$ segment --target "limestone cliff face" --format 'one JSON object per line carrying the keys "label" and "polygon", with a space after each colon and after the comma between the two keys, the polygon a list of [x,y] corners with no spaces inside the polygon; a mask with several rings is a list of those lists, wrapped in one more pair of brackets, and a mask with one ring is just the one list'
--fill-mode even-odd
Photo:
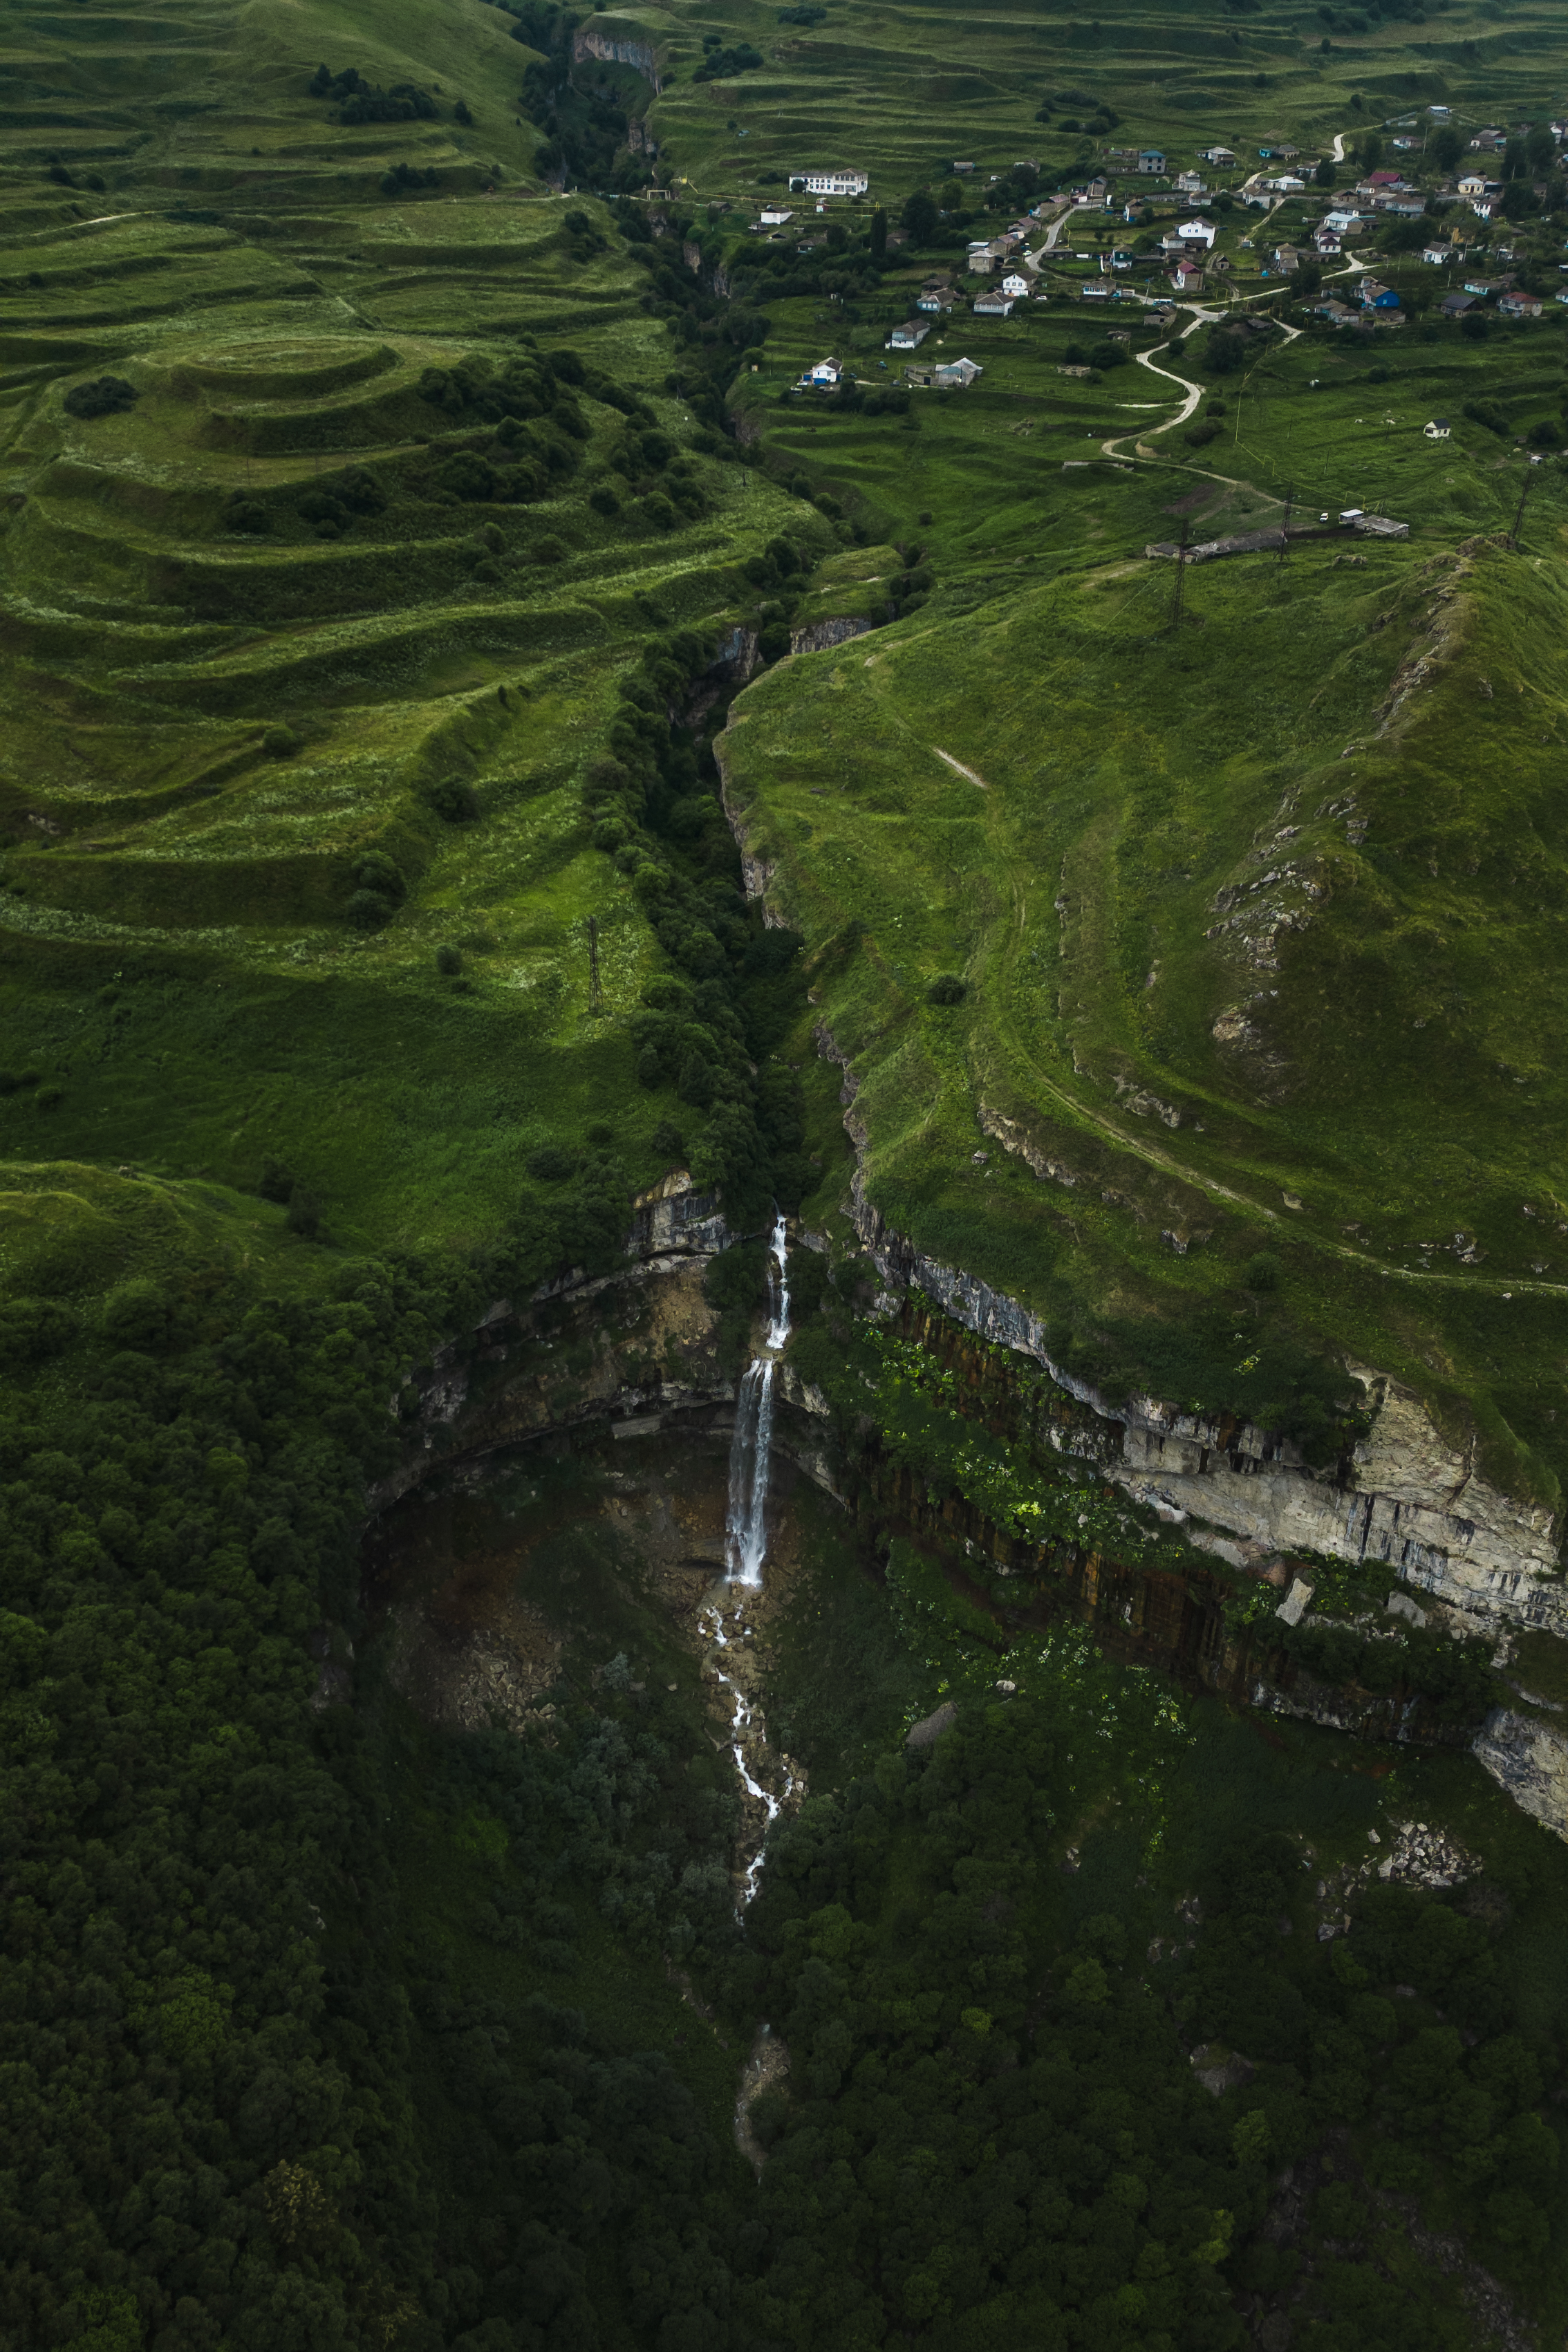
{"label": "limestone cliff face", "polygon": [[791,655],[797,655],[829,648],[871,630],[875,624],[864,618],[833,617],[817,621],[791,633]]}
{"label": "limestone cliff face", "polygon": [[1531,1814],[1568,1843],[1568,1732],[1509,1708],[1494,1708],[1472,1748],[1480,1762],[1526,1812]]}
{"label": "limestone cliff face", "polygon": [[[413,1488],[452,1454],[476,1454],[605,1417],[627,1433],[651,1433],[666,1413],[730,1404],[734,1384],[719,1371],[713,1351],[718,1319],[702,1292],[706,1264],[731,1239],[716,1193],[697,1190],[682,1168],[635,1198],[623,1271],[595,1279],[576,1267],[539,1286],[528,1300],[496,1299],[464,1340],[440,1349],[418,1387],[418,1409],[399,1465],[369,1495],[375,1512]],[[645,1303],[626,1338],[617,1343],[600,1325],[606,1294],[635,1294]],[[563,1334],[591,1342],[591,1362],[569,1374],[551,1362]],[[546,1323],[557,1337],[542,1336]]]}
{"label": "limestone cliff face", "polygon": [[662,89],[653,45],[647,41],[610,34],[591,26],[578,30],[573,38],[573,63],[579,64],[590,58],[604,61],[634,67],[651,85],[657,96]]}
{"label": "limestone cliff face", "polygon": [[1185,1525],[1189,1540],[1237,1565],[1261,1566],[1276,1555],[1308,1550],[1350,1560],[1385,1560],[1393,1576],[1424,1590],[1468,1620],[1469,1630],[1546,1629],[1568,1635],[1568,1597],[1555,1579],[1556,1549],[1552,1515],[1502,1495],[1475,1475],[1471,1461],[1438,1433],[1417,1397],[1384,1376],[1357,1369],[1373,1413],[1371,1433],[1357,1448],[1348,1479],[1310,1468],[1289,1444],[1249,1424],[1189,1413],[1150,1396],[1113,1408],[1090,1386],[1051,1360],[1039,1317],[973,1275],[930,1259],[890,1228],[866,1198],[858,1173],[852,1190],[857,1226],[886,1281],[920,1286],[955,1319],[981,1336],[1030,1354],[1103,1423],[1107,1443],[1091,1448],[1108,1475],[1170,1522]]}

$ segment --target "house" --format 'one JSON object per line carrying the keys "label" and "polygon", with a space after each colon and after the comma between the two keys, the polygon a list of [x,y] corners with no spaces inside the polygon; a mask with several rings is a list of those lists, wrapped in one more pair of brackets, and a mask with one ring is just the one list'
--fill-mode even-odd
{"label": "house", "polygon": [[1447,418],[1435,418],[1425,425],[1424,436],[1436,440],[1450,437],[1451,427]]}
{"label": "house", "polygon": [[916,350],[931,331],[930,322],[922,319],[910,319],[892,329],[886,341],[885,349],[897,350]]}
{"label": "house", "polygon": [[955,362],[936,366],[932,372],[935,387],[942,390],[969,388],[983,372],[983,367],[963,356]]}
{"label": "house", "polygon": [[1422,260],[1428,265],[1439,266],[1447,262],[1452,256],[1452,247],[1438,244],[1428,244],[1422,251]]}
{"label": "house", "polygon": [[945,316],[955,308],[956,298],[947,286],[934,286],[924,289],[917,299],[915,307],[922,312],[940,317]]}
{"label": "house", "polygon": [[1362,279],[1359,290],[1359,299],[1363,309],[1396,310],[1400,308],[1399,295],[1394,290],[1367,275]]}
{"label": "house", "polygon": [[[866,194],[868,188],[868,176],[861,172],[830,171],[794,175],[803,179],[806,193],[820,196],[838,195],[858,197]],[[792,177],[792,189],[795,180]]]}
{"label": "house", "polygon": [[1477,297],[1468,292],[1461,293],[1456,292],[1446,297],[1440,306],[1441,315],[1449,320],[1461,319],[1477,307]]}
{"label": "house", "polygon": [[1314,312],[1336,328],[1357,322],[1359,315],[1335,298],[1329,298],[1312,306]]}
{"label": "house", "polygon": [[1421,143],[1410,136],[1398,136],[1392,141],[1392,146],[1397,151],[1410,151],[1417,148]]}
{"label": "house", "polygon": [[989,275],[996,266],[1000,257],[989,240],[970,244],[966,254],[965,269],[972,274]]}
{"label": "house", "polygon": [[1178,192],[1192,197],[1205,197],[1207,193],[1201,173],[1189,170],[1177,174],[1174,184]]}
{"label": "house", "polygon": [[1087,365],[1072,364],[1058,365],[1058,373],[1068,377],[1077,378],[1088,378],[1093,374],[1094,371]]}
{"label": "house", "polygon": [[1287,195],[1301,192],[1305,184],[1303,181],[1293,175],[1287,173],[1263,180],[1262,187],[1270,194]]}
{"label": "house", "polygon": [[1506,145],[1506,134],[1494,127],[1484,128],[1468,142],[1471,150],[1486,152],[1500,152]]}
{"label": "house", "polygon": [[1301,152],[1298,147],[1287,142],[1276,144],[1273,148],[1272,152],[1275,159],[1287,162],[1295,160]]}
{"label": "house", "polygon": [[1131,251],[1123,248],[1113,248],[1110,257],[1110,265],[1113,271],[1127,271],[1134,266],[1135,257]]}
{"label": "house", "polygon": [[1502,295],[1512,289],[1514,281],[1510,276],[1490,278],[1479,276],[1466,278],[1463,282],[1465,291],[1479,299]]}
{"label": "house", "polygon": [[1270,257],[1272,266],[1283,274],[1293,274],[1300,266],[1300,254],[1294,246],[1285,245],[1276,248]]}
{"label": "house", "polygon": [[1377,200],[1377,209],[1387,216],[1397,218],[1421,218],[1426,213],[1426,200],[1415,191],[1405,193],[1396,193],[1386,195]]}
{"label": "house", "polygon": [[1196,293],[1202,290],[1204,280],[1203,271],[1195,263],[1184,261],[1177,264],[1170,278],[1171,287],[1178,294],[1184,295]]}
{"label": "house", "polygon": [[1314,235],[1313,243],[1318,253],[1325,257],[1337,257],[1342,251],[1342,240],[1338,232],[1321,226]]}
{"label": "house", "polygon": [[989,289],[975,297],[972,304],[973,315],[1005,317],[1010,315],[1016,298],[1006,295],[999,289]]}
{"label": "house", "polygon": [[838,363],[831,358],[824,358],[805,372],[800,381],[801,387],[817,390],[832,390],[837,387],[844,374]]}
{"label": "house", "polygon": [[1430,117],[1437,121],[1445,121],[1449,118],[1451,110],[1447,105],[1431,104],[1427,110]]}
{"label": "house", "polygon": [[1472,200],[1471,210],[1482,221],[1489,222],[1502,215],[1500,199],[1488,195]]}
{"label": "house", "polygon": [[1568,304],[1568,289],[1564,289],[1557,294],[1554,299],[1558,303]]}
{"label": "house", "polygon": [[1461,175],[1457,184],[1459,195],[1466,198],[1473,198],[1486,194],[1487,182],[1484,173],[1471,170]]}
{"label": "house", "polygon": [[761,225],[765,227],[781,226],[793,217],[792,210],[782,208],[763,208],[759,215]]}
{"label": "house", "polygon": [[1152,148],[1139,152],[1136,168],[1140,173],[1150,175],[1160,175],[1164,173],[1166,167],[1166,159],[1163,152]]}
{"label": "house", "polygon": [[1014,266],[1005,273],[1000,283],[1000,293],[1012,300],[1025,299],[1037,289],[1037,274]]}
{"label": "house", "polygon": [[1079,298],[1081,301],[1102,305],[1120,299],[1121,289],[1111,284],[1101,282],[1096,283],[1090,282],[1080,287]]}
{"label": "house", "polygon": [[1541,299],[1524,292],[1509,292],[1500,297],[1497,307],[1500,315],[1513,319],[1538,319],[1542,315],[1543,306]]}
{"label": "house", "polygon": [[1194,217],[1184,222],[1178,223],[1174,234],[1181,242],[1182,247],[1190,257],[1204,257],[1212,249],[1217,231],[1213,224],[1201,218]]}
{"label": "house", "polygon": [[1199,160],[1218,168],[1233,166],[1237,161],[1236,152],[1222,145],[1215,145],[1200,152]]}
{"label": "house", "polygon": [[1371,192],[1382,188],[1390,188],[1402,184],[1402,176],[1397,170],[1373,170],[1363,184]]}
{"label": "house", "polygon": [[975,166],[973,161],[955,161],[952,165],[952,171],[954,175],[971,174],[974,172]]}

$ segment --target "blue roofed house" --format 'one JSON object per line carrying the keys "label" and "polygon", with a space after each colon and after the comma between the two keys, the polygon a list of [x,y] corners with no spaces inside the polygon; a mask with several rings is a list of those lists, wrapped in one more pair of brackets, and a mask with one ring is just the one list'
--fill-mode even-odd
{"label": "blue roofed house", "polygon": [[1140,173],[1153,175],[1163,174],[1167,167],[1164,152],[1151,148],[1140,151],[1137,160],[1137,169]]}

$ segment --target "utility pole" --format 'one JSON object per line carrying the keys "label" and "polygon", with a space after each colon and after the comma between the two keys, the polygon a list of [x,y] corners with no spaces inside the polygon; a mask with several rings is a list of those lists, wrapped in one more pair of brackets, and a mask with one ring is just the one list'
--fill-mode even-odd
{"label": "utility pole", "polygon": [[1288,487],[1285,496],[1284,513],[1281,528],[1281,542],[1279,560],[1283,563],[1288,554],[1289,527],[1293,503],[1293,484]]}
{"label": "utility pole", "polygon": [[1518,551],[1520,533],[1525,509],[1525,504],[1534,478],[1534,469],[1527,460],[1519,499],[1508,543],[1510,551]]}
{"label": "utility pole", "polygon": [[598,929],[596,918],[591,916],[588,919],[588,938],[590,977],[591,1011],[597,1013],[602,1008],[601,984],[598,954]]}
{"label": "utility pole", "polygon": [[1176,567],[1170,625],[1172,631],[1179,629],[1183,614],[1184,582],[1190,524],[1188,518],[1183,517],[1180,538],[1176,557]]}

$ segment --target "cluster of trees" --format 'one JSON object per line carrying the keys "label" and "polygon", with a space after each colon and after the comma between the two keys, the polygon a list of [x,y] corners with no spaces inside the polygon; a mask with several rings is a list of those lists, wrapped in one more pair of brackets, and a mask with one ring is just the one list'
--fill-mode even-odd
{"label": "cluster of trees", "polygon": [[772,1198],[792,1207],[809,1187],[798,1079],[769,1060],[799,1004],[800,984],[795,967],[801,942],[793,932],[764,929],[744,896],[737,851],[720,803],[718,773],[709,739],[697,740],[672,713],[714,663],[715,637],[683,629],[649,644],[636,672],[619,682],[620,707],[604,756],[590,765],[584,790],[595,843],[626,875],[674,971],[649,982],[634,1025],[638,1078],[649,1089],[669,1086],[704,1118],[689,1158],[697,1178],[722,1184],[732,1222],[762,1215]]}
{"label": "cluster of trees", "polygon": [[[1479,2232],[1487,2258],[1516,2281],[1541,2280],[1549,2259],[1558,2137],[1541,2107],[1563,2063],[1558,2041],[1520,2032],[1484,1924],[1454,1903],[1397,1889],[1369,1897],[1351,1936],[1326,1954],[1310,1935],[1306,1859],[1291,1839],[1245,1833],[1215,1850],[1201,1880],[1201,1928],[1171,1958],[1146,1961],[1129,1906],[1089,1916],[1055,1859],[1059,1822],[1072,1820],[1084,1723],[1024,1696],[969,1709],[929,1753],[893,1755],[776,1835],[750,1926],[768,1965],[764,2004],[792,2049],[789,2095],[760,2101],[752,2119],[772,2150],[762,2189],[773,2242],[756,2307],[780,2340],[875,2345],[892,2336],[967,2348],[1003,2343],[1147,2343],[1213,2352],[1250,2340],[1232,2297],[1237,2284],[1328,2332],[1311,2340],[1396,2349],[1465,2338],[1437,2294],[1393,2290],[1365,2253],[1380,2216],[1364,2180],[1319,2211],[1316,2245],[1283,2248],[1262,2231],[1272,2171],[1304,2156],[1326,2130],[1371,2127],[1361,2146],[1374,2184],[1481,2190]],[[1246,2082],[1218,2100],[1198,2086],[1186,2051],[1206,2037],[1247,2054]]]}
{"label": "cluster of trees", "polygon": [[411,83],[398,83],[386,89],[367,81],[357,68],[351,66],[335,73],[325,63],[319,65],[308,86],[310,96],[338,107],[337,121],[346,126],[437,119],[438,110],[432,94]]}
{"label": "cluster of trees", "polygon": [[125,379],[110,374],[74,385],[65,395],[62,404],[66,413],[78,419],[89,419],[126,411],[133,406],[139,395],[136,389]]}
{"label": "cluster of trees", "polygon": [[547,353],[530,346],[498,367],[485,353],[470,354],[450,367],[431,366],[423,372],[417,387],[419,395],[455,425],[492,427],[491,436],[470,439],[459,449],[434,449],[428,488],[437,497],[466,502],[528,500],[541,496],[553,482],[572,479],[582,465],[581,448],[592,430],[577,396],[580,392],[623,415],[633,426],[651,433],[657,421],[646,403],[567,349]]}
{"label": "cluster of trees", "polygon": [[[374,1711],[336,1705],[319,1677],[353,1612],[364,1486],[396,1461],[406,1376],[496,1295],[521,1296],[561,1261],[613,1265],[626,1217],[626,1184],[597,1129],[541,1167],[503,1244],[473,1265],[346,1261],[314,1301],[262,1300],[197,1279],[127,1283],[105,1305],[89,1371],[1,1400],[0,1841],[9,1927],[0,1967],[0,2326],[22,2350],[75,2341],[100,2352],[298,2352],[298,2347],[534,2352],[620,2341],[709,2352],[780,2352],[786,2344],[1140,2342],[1207,2352],[1243,2341],[1237,2284],[1403,2352],[1373,2243],[1374,2198],[1325,2189],[1306,2257],[1259,2235],[1271,2170],[1349,2129],[1375,2187],[1462,2196],[1481,2257],[1516,2285],[1545,2276],[1557,2220],[1559,2041],[1520,2021],[1498,1948],[1508,1908],[1380,1889],[1327,1956],[1310,1934],[1310,1876],[1293,1841],[1249,1836],[1215,1852],[1199,1879],[1204,1924],[1184,1951],[1146,1962],[1131,1891],[1113,1914],[1079,1903],[1057,1846],[1082,1801],[1089,1726],[1070,1696],[979,1704],[929,1753],[894,1752],[779,1834],[742,1940],[727,1871],[735,1805],[696,1711],[611,1659],[594,1695],[560,1708],[549,1745],[492,1730],[426,1747],[419,1801],[490,1861],[470,1884],[472,1932],[563,1988],[593,1913],[651,1966],[683,1960],[742,2019],[766,2013],[790,2043],[791,2078],[752,2113],[771,2156],[758,2197],[665,2061],[611,2046],[559,1999],[506,2000],[458,1979],[448,1947],[408,1932],[384,1835],[395,1766]],[[736,1109],[789,1146],[791,1076],[767,1058],[799,998],[794,940],[742,927],[722,986],[668,979],[647,1009],[723,1076],[756,1058],[765,1078]],[[1197,2086],[1186,2049],[1215,2036],[1247,2054],[1250,2079],[1217,2102]],[[651,758],[645,792],[669,842],[696,770]],[[710,1275],[717,1304],[744,1321],[759,1270],[739,1252]],[[667,688],[702,650],[669,643],[654,659]]]}
{"label": "cluster of trees", "polygon": [[694,82],[700,83],[732,78],[747,71],[761,68],[764,62],[762,53],[747,41],[726,47],[721,36],[710,34],[703,37],[703,55],[692,76]]}
{"label": "cluster of trees", "polygon": [[601,86],[581,89],[573,77],[570,41],[582,17],[552,0],[487,0],[512,18],[511,37],[541,53],[527,65],[518,102],[520,113],[544,135],[534,155],[535,167],[547,177],[595,189],[629,193],[647,184],[652,173],[645,158],[632,152],[627,143],[629,119],[610,90]]}

